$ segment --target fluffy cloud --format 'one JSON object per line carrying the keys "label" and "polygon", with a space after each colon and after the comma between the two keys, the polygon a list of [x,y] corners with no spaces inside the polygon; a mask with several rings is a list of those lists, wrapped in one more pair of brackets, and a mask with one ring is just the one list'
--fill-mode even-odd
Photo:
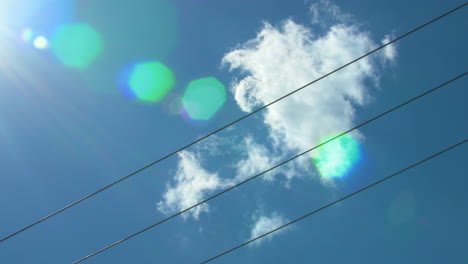
{"label": "fluffy cloud", "polygon": [[311,22],[314,24],[320,25],[325,27],[331,23],[347,23],[352,20],[352,16],[344,12],[336,5],[335,5],[328,0],[321,0],[314,3],[310,5],[310,13],[312,18]]}
{"label": "fluffy cloud", "polygon": [[[396,60],[397,54],[395,44],[393,44],[386,46],[383,50],[383,55],[388,61],[393,62]],[[382,41],[381,40],[382,45],[387,43],[391,41],[394,37],[390,35],[385,35]]]}
{"label": "fluffy cloud", "polygon": [[[184,151],[179,154],[180,158],[173,185],[169,184],[158,207],[161,212],[168,214],[187,208],[206,198],[213,191],[230,186],[273,166],[293,153],[297,153],[317,144],[325,138],[353,127],[356,119],[356,105],[365,105],[370,97],[370,85],[378,83],[380,63],[395,60],[397,52],[393,45],[381,52],[362,60],[279,102],[262,112],[262,117],[272,143],[271,149],[254,141],[252,137],[247,137],[239,144],[239,136],[233,135],[228,140],[214,136],[197,146],[193,152]],[[309,27],[287,20],[277,26],[265,23],[255,38],[247,41],[225,55],[222,61],[231,71],[237,73],[230,88],[238,105],[244,112],[249,112],[278,98],[310,82],[368,52],[377,46],[370,35],[353,22],[351,16],[342,12],[339,8],[326,1],[322,1],[311,7],[311,12],[314,16],[314,22],[324,25],[327,17],[335,24],[319,32],[315,32]],[[208,151],[210,155],[224,155],[223,144],[239,145],[242,149],[243,157],[235,163],[236,176],[230,180],[223,180],[219,176],[204,169],[196,153]],[[302,157],[295,162],[273,172],[266,179],[280,172],[289,181],[310,168],[311,160],[307,157]],[[268,227],[285,220],[277,215],[259,217],[252,231],[252,237]],[[210,211],[208,205],[204,204],[192,210],[190,215],[197,219],[201,213]],[[384,41],[388,40],[390,36],[385,36]],[[355,136],[361,135],[356,131]]]}
{"label": "fluffy cloud", "polygon": [[[266,104],[310,82],[368,52],[376,46],[369,34],[353,24],[341,22],[330,27],[319,35],[314,33],[310,28],[296,23],[291,20],[287,20],[277,27],[266,23],[255,38],[248,41],[226,54],[223,59],[223,64],[228,66],[231,71],[238,73],[232,85],[231,90],[237,103],[242,110],[247,112]],[[267,127],[275,149],[279,149],[283,152],[297,152],[318,144],[323,138],[348,129],[354,126],[356,118],[355,106],[367,103],[370,97],[369,84],[378,82],[379,63],[383,59],[389,59],[388,54],[379,53],[378,57],[368,57],[279,102],[263,111],[263,121]],[[328,6],[336,15],[339,21],[344,21],[344,16],[337,8]],[[265,164],[272,159],[263,157]]]}
{"label": "fluffy cloud", "polygon": [[[253,225],[251,230],[251,234],[249,240],[255,238],[264,234],[289,222],[289,220],[283,217],[277,213],[273,213],[272,215],[268,216],[260,216],[256,218]],[[275,236],[287,230],[289,228],[285,228],[270,234],[250,244],[250,245],[254,246],[258,246],[263,242],[267,240],[271,240]]]}
{"label": "fluffy cloud", "polygon": [[[280,160],[270,157],[269,150],[265,146],[258,144],[254,141],[252,137],[245,137],[242,147],[245,158],[239,161],[235,164],[236,171],[236,175],[235,182],[240,182],[272,167]],[[273,177],[277,170],[275,170],[270,173],[265,174],[265,179],[272,180]]]}
{"label": "fluffy cloud", "polygon": [[[211,173],[203,168],[198,157],[194,153],[186,151],[179,152],[179,161],[175,177],[175,183],[173,186],[168,184],[167,189],[163,196],[163,200],[158,203],[158,210],[166,214],[171,214],[185,209],[207,198],[206,194],[220,188],[226,187],[229,184],[225,182],[215,173]],[[182,215],[185,219],[191,215],[194,219],[198,219],[199,215],[203,212],[208,212],[209,208],[208,204],[203,204]]]}

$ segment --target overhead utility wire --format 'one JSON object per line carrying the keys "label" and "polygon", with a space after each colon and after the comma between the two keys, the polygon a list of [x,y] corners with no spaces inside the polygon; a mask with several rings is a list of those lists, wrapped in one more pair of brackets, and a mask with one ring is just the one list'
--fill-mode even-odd
{"label": "overhead utility wire", "polygon": [[441,151],[417,162],[409,166],[382,179],[364,187],[352,193],[330,203],[311,212],[270,231],[254,238],[237,246],[232,248],[217,255],[200,263],[201,264],[205,264],[238,249],[251,243],[257,240],[269,235],[286,227],[302,220],[321,211],[338,203],[371,188],[392,178],[402,173],[426,162],[453,149],[462,145],[468,141],[466,138],[464,140]]}
{"label": "overhead utility wire", "polygon": [[270,168],[233,186],[226,189],[208,198],[173,215],[164,219],[141,230],[133,234],[115,242],[99,250],[76,261],[72,263],[74,264],[79,263],[124,242],[145,232],[188,211],[209,201],[244,184],[248,182],[293,160],[303,155],[328,143],[352,131],[357,129],[382,117],[392,112],[433,92],[454,81],[459,79],[468,74],[467,72],[466,72],[444,83],[421,94],[391,109],[348,130],[303,152]]}
{"label": "overhead utility wire", "polygon": [[222,127],[179,149],[161,158],[130,174],[88,195],[43,218],[23,228],[0,240],[1,243],[52,217],[86,200],[123,181],[172,156],[183,150],[184,150],[229,127],[258,112],[265,109],[275,103],[325,78],[350,65],[380,50],[393,43],[398,41],[423,28],[459,10],[467,5],[468,3],[465,3],[427,22],[379,47],[338,68],[299,88],[267,104]]}

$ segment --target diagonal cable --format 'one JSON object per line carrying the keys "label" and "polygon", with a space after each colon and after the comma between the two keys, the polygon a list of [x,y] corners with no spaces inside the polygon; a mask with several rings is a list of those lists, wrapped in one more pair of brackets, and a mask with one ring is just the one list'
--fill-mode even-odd
{"label": "diagonal cable", "polygon": [[462,145],[468,141],[466,138],[460,142],[449,147],[444,149],[441,151],[417,162],[382,179],[364,187],[350,194],[343,197],[315,210],[272,230],[230,249],[219,254],[200,263],[201,264],[205,264],[236,250],[262,238],[282,229],[288,226],[298,222],[321,211],[338,203],[358,194],[390,179],[400,174],[424,163],[434,158],[458,147]]}
{"label": "diagonal cable", "polygon": [[74,264],[79,263],[124,242],[145,232],[190,210],[203,204],[236,188],[261,176],[293,160],[338,138],[380,118],[398,109],[423,97],[441,88],[450,83],[463,77],[468,74],[467,72],[465,72],[440,85],[429,90],[405,102],[386,111],[381,114],[374,117],[334,137],[315,146],[264,171],[243,181],[228,188],[204,200],[166,218],[139,231],[113,243],[99,250],[76,261],[72,263]]}
{"label": "diagonal cable", "polygon": [[468,3],[465,3],[427,22],[400,36],[377,48],[338,68],[299,88],[265,105],[218,129],[169,154],[151,163],[104,187],[68,205],[17,231],[1,239],[0,242],[1,243],[57,215],[100,193],[125,180],[147,169],[189,147],[196,144],[217,133],[261,111],[283,99],[331,75],[368,56],[404,38],[429,25],[465,7]]}

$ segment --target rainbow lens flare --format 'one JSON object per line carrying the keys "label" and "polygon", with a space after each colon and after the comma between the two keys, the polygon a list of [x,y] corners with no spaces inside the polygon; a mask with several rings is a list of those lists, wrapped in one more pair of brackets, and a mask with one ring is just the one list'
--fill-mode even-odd
{"label": "rainbow lens flare", "polygon": [[[322,177],[327,178],[341,178],[347,174],[358,162],[361,156],[361,152],[359,143],[354,138],[347,134],[346,134],[318,148],[316,154],[312,158],[314,164]],[[331,136],[326,139],[332,138]]]}
{"label": "rainbow lens flare", "polygon": [[102,51],[102,41],[100,35],[90,26],[86,24],[78,23],[76,24],[66,24],[58,27],[53,36],[51,45],[53,53],[66,66],[77,68],[85,68],[91,64]]}
{"label": "rainbow lens flare", "polygon": [[34,33],[33,32],[30,28],[26,28],[22,30],[21,34],[21,38],[24,42],[29,43],[33,38]]}
{"label": "rainbow lens flare", "polygon": [[211,77],[200,79],[191,82],[188,87],[183,97],[182,102],[186,112],[187,112],[191,119],[198,120],[208,120],[212,118],[226,101],[226,95],[225,86],[215,78]]}
{"label": "rainbow lens flare", "polygon": [[415,196],[412,192],[408,190],[404,190],[399,193],[392,202],[389,208],[388,212],[388,216],[391,223],[397,225],[402,224],[408,222],[413,219],[416,209],[416,200]]}
{"label": "rainbow lens flare", "polygon": [[147,62],[143,63],[139,63],[132,67],[126,75],[127,82],[124,86],[123,92],[125,96],[132,98],[136,98],[143,101],[150,102],[158,102],[165,97],[170,90],[174,87],[175,81],[173,72],[163,64],[159,62]]}

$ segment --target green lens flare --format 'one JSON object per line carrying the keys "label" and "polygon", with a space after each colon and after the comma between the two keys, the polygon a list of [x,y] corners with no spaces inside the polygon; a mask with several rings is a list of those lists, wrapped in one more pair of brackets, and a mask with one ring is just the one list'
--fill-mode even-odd
{"label": "green lens flare", "polygon": [[211,119],[214,115],[221,107],[225,103],[226,99],[226,95],[225,86],[215,78],[209,77],[192,81],[189,85],[183,97],[183,105],[188,114],[192,119],[199,120],[207,120]]}
{"label": "green lens flare", "polygon": [[29,43],[33,38],[34,33],[33,32],[31,29],[27,28],[23,30],[21,34],[21,38],[24,42]]}
{"label": "green lens flare", "polygon": [[326,178],[340,178],[346,175],[360,159],[361,153],[359,143],[349,135],[346,134],[328,143],[317,149],[317,153],[312,158],[313,161],[317,169],[322,176]]}
{"label": "green lens flare", "polygon": [[133,69],[130,75],[129,81],[129,85],[131,90],[135,95],[139,99],[143,101],[154,102],[158,102],[171,90],[175,83],[174,76],[171,70],[161,63],[157,62],[147,62],[145,63],[137,64]]}
{"label": "green lens flare", "polygon": [[82,24],[66,24],[61,26],[56,30],[52,39],[52,50],[56,57],[66,66],[78,68],[85,68],[91,64],[102,51],[102,41],[100,35],[90,26],[86,24]]}

